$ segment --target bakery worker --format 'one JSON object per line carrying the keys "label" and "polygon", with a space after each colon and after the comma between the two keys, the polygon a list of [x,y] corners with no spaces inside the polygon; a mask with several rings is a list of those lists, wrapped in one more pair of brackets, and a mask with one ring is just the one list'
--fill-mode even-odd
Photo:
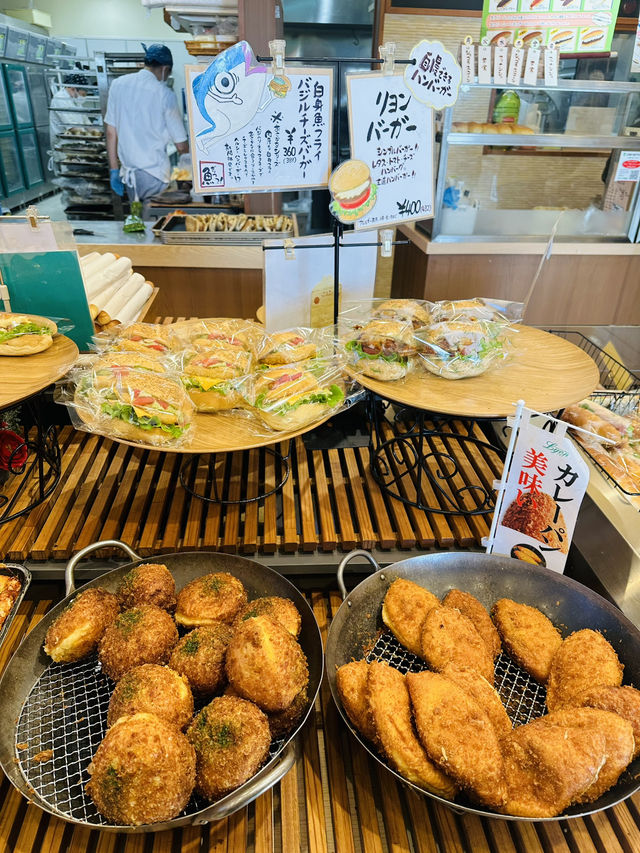
{"label": "bakery worker", "polygon": [[53,96],[50,105],[50,132],[52,144],[59,134],[63,133],[72,126],[85,125],[90,124],[89,114],[79,111],[83,105],[83,101],[86,96],[87,76],[77,73],[70,73],[63,76],[63,84]]}
{"label": "bakery worker", "polygon": [[171,73],[173,62],[171,51],[165,45],[153,44],[148,47],[143,44],[145,52],[144,68],[136,73],[127,74],[115,79],[110,87],[105,120],[107,147],[110,170],[111,189],[120,196],[124,196],[125,186],[130,199],[143,201],[163,191],[169,183],[170,167],[167,145],[172,142],[179,153],[186,153],[188,149],[187,136],[175,94],[165,83]]}

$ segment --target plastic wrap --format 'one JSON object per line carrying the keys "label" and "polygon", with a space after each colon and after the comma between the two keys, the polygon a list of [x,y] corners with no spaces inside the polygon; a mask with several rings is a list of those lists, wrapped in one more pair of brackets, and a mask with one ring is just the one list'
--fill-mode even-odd
{"label": "plastic wrap", "polygon": [[272,366],[297,363],[310,359],[331,357],[335,350],[336,335],[334,326],[318,328],[310,328],[298,327],[277,332],[264,334],[259,341],[257,349],[257,359],[262,364]]}
{"label": "plastic wrap", "polygon": [[506,326],[521,320],[524,308],[523,303],[477,297],[472,299],[460,300],[445,300],[432,304],[432,321],[437,322],[472,322],[481,321],[494,323],[502,326]]}
{"label": "plastic wrap", "polygon": [[265,426],[277,432],[298,430],[314,422],[336,413],[348,403],[348,389],[340,364],[334,359],[317,359],[308,362],[266,367],[238,381],[236,387],[244,399],[248,410]]}
{"label": "plastic wrap", "polygon": [[373,319],[363,323],[341,323],[340,330],[341,352],[347,363],[357,372],[378,380],[391,381],[404,378],[415,368],[417,349],[412,322],[396,320]]}
{"label": "plastic wrap", "polygon": [[142,354],[121,353],[102,357],[91,362],[81,362],[56,389],[56,401],[68,407],[73,424],[77,429],[134,442],[161,447],[172,447],[184,445],[190,440],[194,407],[177,377],[166,373],[161,374],[151,367],[152,361]]}
{"label": "plastic wrap", "polygon": [[477,376],[485,372],[497,362],[505,358],[508,352],[507,340],[496,323],[477,320],[465,322],[461,321],[437,322],[415,332],[414,337],[419,349],[420,364],[430,372],[447,379],[461,379]]}
{"label": "plastic wrap", "polygon": [[182,344],[175,330],[175,325],[166,325],[137,322],[125,327],[119,324],[113,332],[104,332],[94,336],[96,350],[100,353],[108,350],[121,351],[134,351],[146,353],[153,357],[170,359],[172,353],[176,353],[182,349]]}
{"label": "plastic wrap", "polygon": [[341,325],[363,324],[371,320],[381,320],[396,321],[411,325],[415,329],[422,327],[433,320],[432,314],[433,304],[426,300],[374,298],[366,301],[344,301],[339,320]]}
{"label": "plastic wrap", "polygon": [[206,351],[220,347],[235,347],[255,354],[260,340],[264,334],[263,328],[255,322],[248,320],[229,318],[208,318],[176,323],[172,327],[181,348]]}
{"label": "plastic wrap", "polygon": [[253,353],[236,346],[218,346],[207,350],[186,350],[181,355],[181,378],[185,389],[199,412],[219,412],[243,407],[245,402],[237,387],[239,379],[252,373],[254,362]]}

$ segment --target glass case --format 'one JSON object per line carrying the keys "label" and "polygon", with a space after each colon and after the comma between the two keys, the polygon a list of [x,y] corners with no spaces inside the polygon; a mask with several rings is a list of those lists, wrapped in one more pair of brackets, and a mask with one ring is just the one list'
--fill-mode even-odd
{"label": "glass case", "polygon": [[[638,180],[640,176],[640,138],[633,129],[640,120],[640,84],[614,80],[560,80],[557,88],[515,86],[503,90],[492,85],[462,85],[457,103],[444,112],[432,239],[441,240],[538,240],[548,238],[554,229],[559,239],[636,241],[638,228]],[[623,162],[628,165],[623,176],[617,167]]]}

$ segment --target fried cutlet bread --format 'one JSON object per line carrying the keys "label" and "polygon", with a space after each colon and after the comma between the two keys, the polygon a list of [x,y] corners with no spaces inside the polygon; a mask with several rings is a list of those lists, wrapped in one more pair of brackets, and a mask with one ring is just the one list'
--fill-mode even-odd
{"label": "fried cutlet bread", "polygon": [[589,629],[582,629],[572,634],[564,640],[553,657],[547,687],[547,706],[551,712],[570,705],[586,690],[598,687],[618,687],[622,684],[623,668],[614,649],[600,632]]}
{"label": "fried cutlet bread", "polygon": [[168,667],[154,664],[144,664],[128,671],[118,682],[110,699],[107,717],[107,725],[112,726],[121,716],[131,716],[137,713],[151,713],[168,723],[182,730],[192,720],[194,709],[193,696],[187,680]]}
{"label": "fried cutlet bread", "polygon": [[514,661],[540,683],[545,684],[548,678],[552,659],[562,642],[562,637],[550,620],[538,609],[525,604],[518,603],[510,599],[504,598],[496,602],[492,610],[492,617],[502,640],[504,648]]}
{"label": "fried cutlet bread", "polygon": [[571,708],[553,712],[536,720],[541,726],[559,726],[564,729],[579,729],[605,738],[605,761],[593,783],[576,798],[575,802],[586,803],[595,801],[615,784],[632,759],[635,745],[632,727],[630,723],[614,713],[591,708]]}
{"label": "fried cutlet bread", "polygon": [[462,788],[481,804],[494,808],[502,807],[506,800],[506,790],[503,761],[498,739],[487,714],[463,689],[442,674],[425,671],[407,674],[406,680],[413,708],[415,722],[420,740],[430,758]]}
{"label": "fried cutlet bread", "polygon": [[226,667],[229,682],[239,695],[254,702],[265,711],[273,712],[282,711],[290,705],[298,693],[307,686],[309,676],[306,657],[297,641],[280,623],[268,616],[263,615],[247,619],[237,628],[227,648]]}
{"label": "fried cutlet bread", "polygon": [[394,768],[408,780],[432,793],[448,798],[454,798],[456,790],[454,782],[430,760],[417,737],[412,722],[411,707],[404,674],[384,663],[374,662],[369,665],[367,684],[367,699],[375,732],[375,740]]}
{"label": "fried cutlet bread", "polygon": [[119,607],[116,596],[100,587],[96,587],[80,592],[62,612],[48,629],[44,644],[44,651],[56,662],[73,662],[88,656],[94,651],[105,631],[118,615]]}
{"label": "fried cutlet bread", "polygon": [[181,638],[173,649],[168,665],[186,678],[193,691],[201,696],[209,696],[216,692],[226,682],[225,659],[227,648],[233,634],[232,628],[224,623],[218,622],[192,630]]}
{"label": "fried cutlet bread", "polygon": [[98,654],[103,671],[113,680],[117,681],[129,670],[137,666],[148,663],[163,664],[168,662],[171,652],[178,640],[178,631],[170,615],[164,609],[148,604],[123,611],[106,630],[99,643]]}
{"label": "fried cutlet bread", "polygon": [[231,624],[240,610],[247,602],[247,595],[242,583],[229,573],[218,572],[208,574],[195,579],[186,585],[178,594],[175,618],[178,624],[187,627],[196,627],[222,621]]}
{"label": "fried cutlet bread", "polygon": [[244,620],[260,615],[267,615],[279,622],[297,639],[301,629],[301,615],[291,600],[275,596],[254,599],[241,609],[234,621],[233,625],[234,629]]}
{"label": "fried cutlet bread", "polygon": [[428,612],[440,603],[437,597],[428,590],[404,578],[398,578],[388,588],[382,606],[382,620],[402,645],[418,657],[422,655],[421,637],[423,623]]}
{"label": "fried cutlet bread", "polygon": [[187,737],[195,749],[196,757],[196,791],[209,800],[220,798],[236,788],[256,773],[268,754],[271,738],[267,717],[254,703],[234,696],[222,696],[216,698],[198,714],[187,731]]}
{"label": "fried cutlet bread", "polygon": [[121,606],[125,609],[137,606],[141,604],[152,604],[167,610],[173,612],[176,606],[175,583],[173,576],[164,564],[153,564],[149,563],[136,566],[124,575],[118,588],[117,595]]}
{"label": "fried cutlet bread", "polygon": [[369,665],[364,659],[343,665],[336,671],[336,685],[344,708],[349,718],[353,724],[364,737],[371,741],[376,740],[376,734],[367,700],[367,684]]}
{"label": "fried cutlet bread", "polygon": [[635,743],[633,759],[640,757],[640,691],[633,687],[628,685],[617,687],[596,687],[580,694],[572,700],[572,706],[589,707],[614,712],[627,721],[632,725]]}
{"label": "fried cutlet bread", "polygon": [[541,724],[544,717],[516,728],[502,743],[507,786],[507,804],[500,810],[506,813],[531,818],[554,817],[562,812],[582,795],[595,782],[606,759],[606,741],[604,736],[584,729]]}
{"label": "fried cutlet bread", "polygon": [[441,670],[450,664],[476,669],[493,686],[494,670],[493,657],[486,644],[470,620],[456,609],[439,606],[428,612],[423,623],[421,641],[423,658],[434,670]]}
{"label": "fried cutlet bread", "polygon": [[102,815],[111,823],[122,825],[137,825],[167,821],[177,816],[186,807],[194,787],[196,762],[194,749],[185,736],[175,727],[148,713],[139,713],[132,716],[121,717],[109,730],[97,750],[88,768],[91,778],[86,787],[87,792]]}
{"label": "fried cutlet bread", "polygon": [[499,739],[509,734],[512,729],[511,722],[497,692],[487,680],[474,669],[461,667],[454,665],[448,665],[441,673],[463,689],[487,714],[496,734]]}
{"label": "fried cutlet bread", "polygon": [[494,659],[498,657],[502,649],[499,635],[487,611],[478,599],[469,593],[458,589],[451,589],[442,601],[443,606],[450,607],[457,609],[471,621],[485,642]]}

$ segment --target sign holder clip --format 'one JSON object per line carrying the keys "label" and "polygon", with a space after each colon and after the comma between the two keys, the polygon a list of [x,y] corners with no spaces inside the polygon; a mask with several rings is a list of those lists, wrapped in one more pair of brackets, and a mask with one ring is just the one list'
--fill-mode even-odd
{"label": "sign holder clip", "polygon": [[396,42],[388,42],[379,46],[379,55],[383,61],[382,66],[382,72],[384,76],[390,76],[394,74],[395,70],[395,64]]}

